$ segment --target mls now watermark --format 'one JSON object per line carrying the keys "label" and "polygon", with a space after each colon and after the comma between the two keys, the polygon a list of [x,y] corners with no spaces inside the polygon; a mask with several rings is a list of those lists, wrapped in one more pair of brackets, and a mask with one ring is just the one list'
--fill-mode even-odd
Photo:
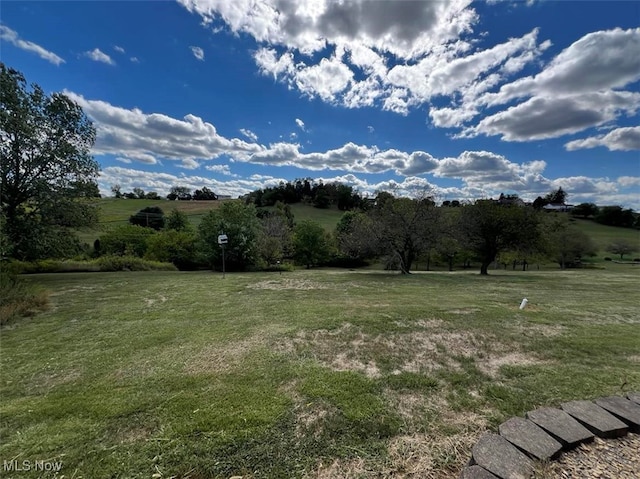
{"label": "mls now watermark", "polygon": [[41,460],[24,460],[20,461],[16,460],[3,460],[3,472],[25,472],[29,471],[46,472],[59,472],[62,468],[63,464],[61,461]]}

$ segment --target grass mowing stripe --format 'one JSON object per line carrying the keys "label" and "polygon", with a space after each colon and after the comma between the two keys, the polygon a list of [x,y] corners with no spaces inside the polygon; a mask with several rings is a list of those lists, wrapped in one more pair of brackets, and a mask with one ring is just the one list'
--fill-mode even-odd
{"label": "grass mowing stripe", "polygon": [[[224,280],[215,273],[148,272],[35,275],[27,279],[51,291],[52,310],[11,324],[1,330],[0,459],[61,458],[68,477],[171,477],[341,477],[378,471],[392,477],[413,469],[436,478],[451,477],[468,458],[468,445],[480,432],[535,407],[640,389],[640,332],[637,327],[638,271],[610,270],[502,272],[483,278],[474,272],[428,273],[400,276],[391,273],[333,270],[228,274]],[[526,309],[517,309],[523,296],[530,300]],[[36,473],[24,471],[24,477],[37,477]]]}

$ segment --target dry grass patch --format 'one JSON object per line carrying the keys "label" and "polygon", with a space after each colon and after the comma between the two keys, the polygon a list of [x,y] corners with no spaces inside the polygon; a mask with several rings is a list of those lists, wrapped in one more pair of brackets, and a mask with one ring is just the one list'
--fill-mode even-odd
{"label": "dry grass patch", "polygon": [[476,360],[476,364],[483,373],[493,378],[497,377],[502,366],[527,366],[548,364],[549,362],[525,353],[516,351],[500,355],[494,355],[492,354],[480,360]]}
{"label": "dry grass patch", "polygon": [[254,283],[247,285],[248,289],[279,290],[320,290],[329,289],[328,285],[315,281],[303,279],[282,278],[277,280],[267,280]]}
{"label": "dry grass patch", "polygon": [[[493,378],[498,377],[501,366],[510,365],[530,365],[547,364],[547,362],[533,355],[522,352],[514,345],[508,345],[499,341],[493,335],[464,331],[453,332],[437,330],[444,322],[435,319],[421,321],[419,326],[425,328],[417,331],[374,335],[366,334],[350,323],[346,323],[336,330],[301,331],[292,339],[283,343],[279,348],[288,352],[303,353],[307,351],[321,364],[336,371],[352,371],[361,373],[370,378],[378,378],[387,373],[400,374],[404,372],[428,374],[440,370],[461,371],[460,358],[471,358],[480,371]],[[542,326],[548,335],[559,334],[564,329]]]}
{"label": "dry grass patch", "polygon": [[259,349],[264,347],[267,343],[264,335],[256,334],[244,340],[221,344],[208,344],[200,349],[188,355],[184,364],[184,373],[190,375],[227,373],[240,367],[244,359]]}
{"label": "dry grass patch", "polygon": [[32,393],[37,394],[46,394],[58,386],[76,381],[83,375],[80,369],[72,369],[61,371],[51,370],[47,365],[44,371],[34,376],[29,383],[27,390]]}

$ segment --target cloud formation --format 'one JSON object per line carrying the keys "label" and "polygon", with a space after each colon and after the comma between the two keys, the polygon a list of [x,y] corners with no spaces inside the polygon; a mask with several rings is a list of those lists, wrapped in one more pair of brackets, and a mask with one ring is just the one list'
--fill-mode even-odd
{"label": "cloud formation", "polygon": [[86,114],[94,121],[97,131],[97,137],[94,152],[98,154],[110,154],[150,164],[155,163],[158,158],[181,161],[183,167],[194,167],[197,160],[210,160],[225,154],[241,160],[254,152],[262,151],[264,147],[235,138],[229,139],[219,134],[213,125],[194,115],[187,115],[182,119],[177,119],[158,113],[145,113],[138,109],[128,110],[103,101],[89,100],[73,92],[63,92],[81,106]]}
{"label": "cloud formation", "polygon": [[191,46],[189,47],[193,54],[195,58],[201,61],[204,61],[204,52],[202,48],[195,46]]}
{"label": "cloud formation", "polygon": [[[438,158],[425,151],[408,152],[395,149],[382,149],[374,145],[362,145],[350,142],[334,149],[305,153],[298,143],[279,142],[266,146],[220,135],[213,125],[194,115],[186,115],[182,120],[156,113],[145,113],[138,109],[127,110],[102,101],[90,100],[71,92],[64,93],[79,104],[97,126],[97,139],[93,152],[97,155],[112,155],[121,163],[152,167],[166,160],[177,161],[176,166],[188,170],[202,169],[234,179],[226,182],[194,175],[188,182],[196,187],[211,186],[223,194],[240,195],[261,187],[278,183],[281,179],[260,176],[244,179],[231,172],[228,162],[270,166],[287,166],[315,172],[335,171],[335,176],[326,178],[341,178],[364,191],[373,192],[379,189],[392,189],[400,194],[408,194],[412,191],[433,189],[439,197],[454,199],[472,199],[485,196],[497,196],[502,192],[514,192],[530,200],[560,186],[570,193],[572,202],[595,201],[605,205],[616,199],[634,207],[640,206],[635,177],[622,177],[617,180],[581,176],[551,179],[544,176],[546,162],[538,160],[518,164],[504,156],[488,151],[463,151],[458,156]],[[108,167],[102,175],[102,185],[120,183],[124,188],[140,186],[147,190],[166,192],[172,185],[184,183],[183,178],[163,173],[140,173],[139,178],[129,172],[139,170]],[[628,144],[628,137],[637,138],[637,128],[612,130],[598,141],[602,143]],[[390,173],[397,178],[373,183],[355,176]],[[437,178],[459,181],[461,186],[444,188],[437,186]],[[222,162],[213,165],[206,162],[217,158]],[[250,130],[244,130],[243,135],[251,134]],[[139,184],[142,178],[146,178],[144,185]],[[428,180],[424,175],[429,175],[434,179]],[[125,176],[116,180],[119,173]]]}
{"label": "cloud formation", "polygon": [[84,56],[94,61],[111,65],[115,65],[115,61],[108,55],[100,50],[98,47],[93,50],[84,52]]}
{"label": "cloud formation", "polygon": [[255,142],[258,140],[258,136],[252,131],[251,130],[242,128],[242,129],[239,130],[244,136],[248,138],[252,141]]}
{"label": "cloud formation", "polygon": [[[471,0],[453,0],[445,2],[423,2],[411,0],[351,0],[347,2],[322,0],[178,0],[187,10],[200,16],[205,24],[225,25],[231,33],[249,35],[259,44],[253,56],[259,71],[312,98],[349,108],[376,107],[404,115],[416,108],[427,108],[429,120],[437,127],[458,129],[458,137],[496,135],[507,141],[530,141],[572,134],[637,113],[638,98],[623,89],[640,79],[640,29],[617,29],[587,33],[543,65],[542,56],[552,45],[550,40],[538,40],[539,32],[537,28],[524,35],[481,48],[472,35],[479,18]],[[520,76],[525,69],[538,69],[542,70],[530,76]]]}
{"label": "cloud formation", "polygon": [[572,141],[565,144],[565,148],[569,151],[581,149],[595,148],[601,146],[605,147],[611,151],[640,151],[640,127],[626,127],[615,129],[604,135],[577,140]]}
{"label": "cloud formation", "polygon": [[23,50],[32,52],[36,54],[41,58],[55,65],[59,65],[66,62],[61,57],[33,42],[20,39],[17,32],[4,25],[0,25],[0,39],[6,41]]}

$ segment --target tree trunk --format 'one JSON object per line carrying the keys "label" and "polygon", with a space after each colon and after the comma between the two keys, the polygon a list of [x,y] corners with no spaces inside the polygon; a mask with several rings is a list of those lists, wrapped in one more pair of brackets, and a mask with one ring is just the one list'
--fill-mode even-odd
{"label": "tree trunk", "polygon": [[488,275],[488,266],[491,264],[489,263],[483,262],[481,265],[481,269],[480,274],[483,275]]}

